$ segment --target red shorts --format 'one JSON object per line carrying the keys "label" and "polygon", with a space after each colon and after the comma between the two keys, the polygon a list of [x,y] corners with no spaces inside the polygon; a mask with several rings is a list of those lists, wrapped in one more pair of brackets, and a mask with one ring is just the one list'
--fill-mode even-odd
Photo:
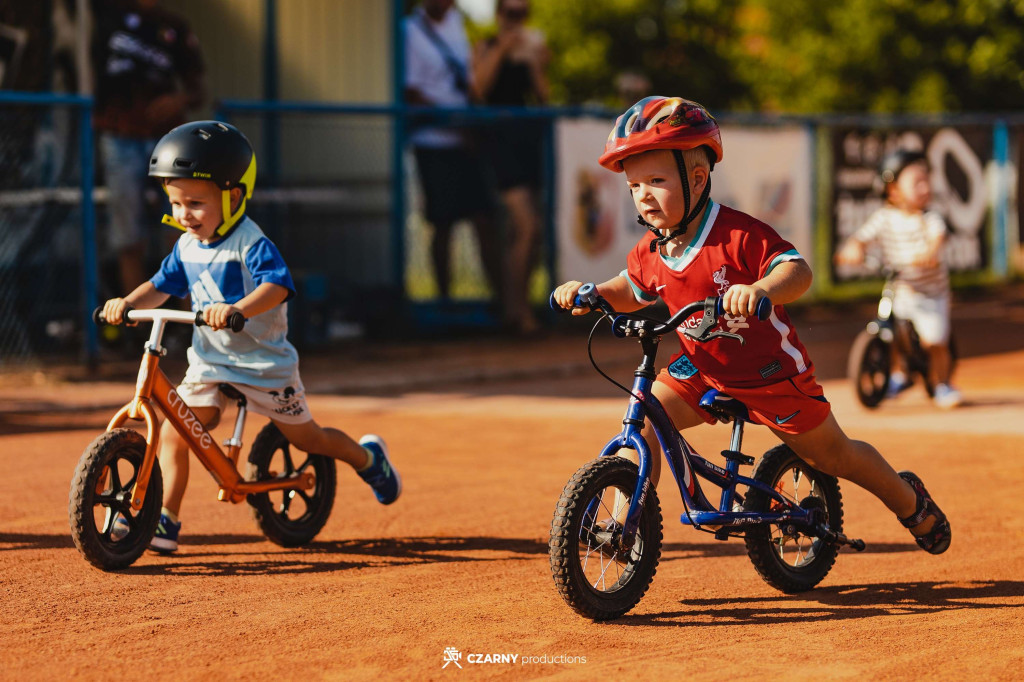
{"label": "red shorts", "polygon": [[699,415],[708,423],[716,423],[716,418],[699,406],[700,399],[709,389],[714,388],[739,400],[747,406],[751,422],[765,425],[775,430],[796,435],[808,432],[821,424],[829,415],[831,408],[811,369],[789,379],[764,386],[749,388],[725,387],[698,373],[684,379],[674,378],[663,368],[656,379],[671,388]]}

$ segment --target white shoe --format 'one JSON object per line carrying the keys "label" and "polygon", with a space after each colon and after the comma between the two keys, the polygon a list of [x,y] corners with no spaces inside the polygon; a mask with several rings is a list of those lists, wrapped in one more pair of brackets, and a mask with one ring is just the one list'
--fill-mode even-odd
{"label": "white shoe", "polygon": [[935,387],[933,400],[936,405],[943,409],[950,409],[956,407],[962,403],[962,397],[959,391],[946,384],[939,384]]}

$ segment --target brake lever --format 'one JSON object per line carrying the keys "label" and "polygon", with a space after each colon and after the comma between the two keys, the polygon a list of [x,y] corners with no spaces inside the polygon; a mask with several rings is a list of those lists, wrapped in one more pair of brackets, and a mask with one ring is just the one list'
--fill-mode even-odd
{"label": "brake lever", "polygon": [[745,344],[745,340],[741,335],[734,333],[717,330],[697,339],[700,341],[708,341],[715,338],[732,338],[738,340],[743,345]]}
{"label": "brake lever", "polygon": [[[718,322],[716,311],[718,301],[718,297],[707,297],[704,303],[704,313],[702,319],[695,328],[686,327],[683,331],[684,335],[688,336],[694,340],[702,342],[714,337],[714,335],[708,336],[710,331]],[[736,335],[724,332],[717,332],[716,335],[725,335],[736,336]]]}

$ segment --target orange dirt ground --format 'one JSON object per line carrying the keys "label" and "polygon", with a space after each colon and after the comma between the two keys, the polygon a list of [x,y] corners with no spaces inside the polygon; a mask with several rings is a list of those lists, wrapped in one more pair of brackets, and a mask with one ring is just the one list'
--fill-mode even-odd
{"label": "orange dirt ground", "polygon": [[[664,483],[659,491],[666,524],[662,559],[650,590],[634,611],[613,623],[595,624],[580,618],[560,600],[550,576],[546,543],[552,512],[564,482],[618,430],[625,397],[586,368],[585,346],[578,334],[507,346],[510,353],[555,359],[564,369],[549,377],[494,374],[490,381],[439,384],[436,390],[396,388],[388,394],[340,394],[323,370],[306,370],[316,419],[356,434],[372,431],[385,435],[405,484],[398,503],[382,508],[352,472],[339,466],[339,492],[332,517],[313,545],[285,550],[262,539],[245,506],[217,502],[213,480],[196,465],[185,501],[181,551],[169,558],[147,553],[128,570],[108,574],[89,566],[72,545],[67,518],[68,486],[79,455],[132,390],[133,382],[0,382],[0,679],[335,679],[580,678],[611,674],[623,679],[663,679],[683,673],[696,679],[757,680],[796,676],[802,679],[1019,679],[1024,657],[1024,515],[1015,511],[1024,475],[1024,351],[986,352],[1021,343],[983,339],[960,366],[959,381],[968,403],[954,412],[937,411],[919,388],[871,413],[857,406],[846,383],[820,368],[844,365],[845,346],[807,321],[809,343],[838,419],[848,433],[876,444],[896,468],[918,471],[952,520],[953,544],[939,558],[923,553],[880,502],[851,484],[843,484],[847,533],[868,542],[863,554],[846,549],[818,589],[792,597],[774,591],[755,574],[740,540],[721,542],[677,523],[683,506]],[[691,443],[708,457],[727,446],[727,426],[692,430]],[[440,369],[488,343],[482,341],[423,358]],[[774,444],[767,429],[749,428],[743,450],[756,455]],[[957,326],[960,335],[993,328],[980,312]],[[518,654],[516,663],[471,663],[470,654]],[[621,381],[629,379],[632,344],[612,362]],[[246,430],[247,447],[263,421],[254,415]],[[461,653],[461,670],[443,656],[449,646]],[[498,362],[480,350],[476,362]]]}

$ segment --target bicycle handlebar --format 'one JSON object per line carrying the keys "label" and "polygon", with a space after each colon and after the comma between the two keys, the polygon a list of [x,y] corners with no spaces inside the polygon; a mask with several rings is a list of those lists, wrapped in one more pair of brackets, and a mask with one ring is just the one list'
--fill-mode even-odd
{"label": "bicycle handlebar", "polygon": [[[663,323],[653,323],[645,318],[638,318],[627,313],[619,313],[597,292],[596,285],[588,283],[579,288],[574,300],[574,307],[597,309],[613,318],[612,325],[614,334],[621,337],[634,335],[630,331],[643,329],[645,333],[655,336],[661,336],[677,329],[682,323],[693,315],[703,311],[704,316],[696,328],[683,330],[685,334],[697,341],[705,341],[718,336],[729,336],[743,341],[741,336],[727,332],[710,332],[724,312],[722,297],[711,297],[688,304]],[[763,297],[758,302],[755,313],[759,320],[766,320],[771,314],[773,307],[769,297]],[[549,298],[549,304],[555,311],[567,311],[556,303],[553,291]],[[632,322],[642,322],[638,326]]]}
{"label": "bicycle handlebar", "polygon": [[[207,326],[201,310],[195,312],[171,310],[159,308],[142,310],[137,310],[129,307],[126,312],[125,317],[129,320],[134,322],[162,320],[166,321],[193,324],[197,326]],[[240,312],[230,314],[228,321],[228,328],[237,333],[243,330],[247,320]],[[102,315],[102,307],[97,307],[93,313],[93,319],[96,324],[109,324]]]}

